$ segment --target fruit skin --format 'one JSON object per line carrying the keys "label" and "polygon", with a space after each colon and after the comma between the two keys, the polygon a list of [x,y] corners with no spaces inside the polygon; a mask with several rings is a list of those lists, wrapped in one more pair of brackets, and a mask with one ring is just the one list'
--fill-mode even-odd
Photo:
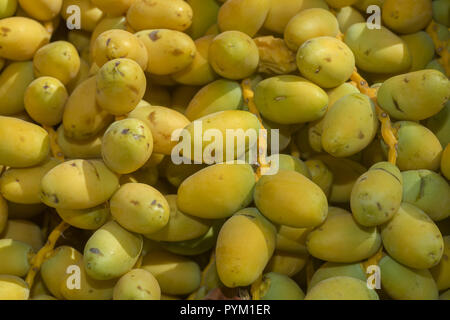
{"label": "fruit skin", "polygon": [[0,19],[7,18],[13,16],[17,9],[17,0],[3,0],[0,5]]}
{"label": "fruit skin", "polygon": [[433,19],[438,23],[450,27],[450,12],[449,14],[450,3],[446,0],[437,0],[432,2]]}
{"label": "fruit skin", "polygon": [[[397,165],[401,171],[412,170],[426,169],[435,171],[439,168],[441,155],[443,149],[437,137],[427,128],[415,122],[407,121],[400,121],[393,124],[394,130],[397,130],[398,142],[398,152]],[[383,140],[382,145],[386,155],[387,153],[387,149]]]}
{"label": "fruit skin", "polygon": [[318,226],[326,219],[328,210],[327,200],[325,195],[321,189],[307,178],[301,174],[296,172],[284,170],[279,170],[277,174],[268,176],[268,175],[261,177],[257,183],[255,189],[254,197],[256,205],[263,215],[273,222],[284,225],[297,228],[312,227]]}
{"label": "fruit skin", "polygon": [[448,179],[446,180],[450,180],[450,142],[445,149],[442,154],[441,165],[441,171],[443,175]]}
{"label": "fruit skin", "polygon": [[336,16],[337,19],[339,24],[340,30],[345,34],[348,29],[351,25],[365,21],[365,19],[358,10],[350,6],[346,6],[339,9]]}
{"label": "fruit skin", "polygon": [[28,300],[30,292],[28,286],[24,280],[16,276],[8,275],[0,275],[0,300]]}
{"label": "fruit skin", "polygon": [[172,155],[172,149],[177,145],[178,141],[172,141],[171,137],[174,131],[178,129],[182,129],[187,126],[190,122],[183,114],[169,108],[158,106],[152,106],[148,105],[137,106],[128,116],[128,118],[137,119],[143,121],[152,132],[153,142],[153,152],[168,155]]}
{"label": "fruit skin", "polygon": [[253,191],[255,184],[255,176],[250,165],[246,164],[215,164],[199,171],[186,179],[183,182],[178,189],[177,205],[180,210],[185,213],[199,218],[210,219],[219,219],[229,217],[239,210],[246,207],[251,203],[253,196]]}
{"label": "fruit skin", "polygon": [[92,3],[104,12],[112,16],[118,16],[126,14],[126,13],[130,7],[135,1],[136,0],[91,0]]}
{"label": "fruit skin", "polygon": [[335,277],[339,276],[343,276],[355,278],[363,281],[367,280],[366,274],[361,263],[343,264],[342,263],[326,262],[316,271],[311,279],[308,288],[308,292],[312,288],[317,284],[324,280]]}
{"label": "fruit skin", "polygon": [[50,170],[41,180],[41,201],[47,205],[59,209],[79,210],[91,208],[106,202],[118,188],[118,179],[117,175],[110,171],[102,161],[98,160],[71,160],[63,163]]}
{"label": "fruit skin", "polygon": [[327,197],[328,198],[330,194],[333,181],[333,174],[322,161],[318,160],[309,160],[305,162],[311,175],[311,180],[320,187]]}
{"label": "fruit skin", "polygon": [[368,289],[366,282],[355,278],[344,276],[340,276],[338,277],[333,277],[322,281],[315,285],[306,295],[305,300],[380,300],[375,290]]}
{"label": "fruit skin", "polygon": [[158,231],[145,235],[145,237],[152,240],[170,242],[178,242],[192,240],[200,237],[206,234],[210,228],[212,223],[211,221],[194,217],[184,213],[177,208],[177,195],[166,195],[165,198],[166,199],[170,209],[170,216],[167,224],[163,228]]}
{"label": "fruit skin", "polygon": [[429,270],[420,270],[407,267],[397,262],[389,256],[385,256],[379,263],[382,287],[391,298],[399,300],[437,300],[439,295],[437,286]]}
{"label": "fruit skin", "polygon": [[1,235],[1,237],[7,239],[11,239],[25,243],[31,246],[36,253],[41,249],[44,244],[42,231],[38,225],[28,220],[16,220],[10,218],[7,223],[5,229]]}
{"label": "fruit skin", "polygon": [[187,3],[192,7],[193,13],[192,23],[190,27],[187,32],[193,39],[197,39],[205,35],[205,34],[210,27],[216,23],[218,14],[220,7],[215,0],[187,0]]}
{"label": "fruit skin", "polygon": [[[219,27],[222,32],[233,30],[241,31],[252,37],[256,34],[263,25],[268,13],[270,5],[270,0],[229,0],[221,6],[218,13],[217,22]],[[249,13],[251,13],[251,18],[248,17]]]}
{"label": "fruit skin", "polygon": [[400,75],[389,79],[383,83],[378,92],[378,101],[381,107],[393,117],[399,120],[422,120],[430,117],[440,112],[449,99],[450,82],[446,76],[438,71],[434,70],[422,70],[416,72]]}
{"label": "fruit skin", "polygon": [[186,295],[196,290],[200,286],[201,276],[201,271],[199,265],[195,262],[193,260],[164,251],[157,249],[151,251],[144,257],[141,268],[151,273],[155,277],[159,284],[162,293],[172,295]]}
{"label": "fruit skin", "polygon": [[308,40],[323,36],[336,37],[339,32],[339,27],[337,19],[330,11],[320,8],[313,8],[301,11],[292,18],[287,25],[284,31],[284,39],[288,47],[293,51],[297,51],[302,44]]}
{"label": "fruit skin", "polygon": [[27,89],[27,88],[34,79],[34,75],[32,66],[32,62],[13,62],[4,69],[0,75],[0,100],[3,102],[0,106],[0,115],[14,115],[24,111],[25,106],[24,101],[24,95]]}
{"label": "fruit skin", "polygon": [[114,288],[113,296],[113,300],[160,300],[161,296],[161,290],[157,280],[151,273],[145,270],[141,269],[134,269],[129,272],[121,277],[117,283]]}
{"label": "fruit skin", "polygon": [[419,0],[412,2],[405,0],[385,0],[382,9],[382,20],[386,26],[395,32],[408,34],[416,32],[428,26],[432,18],[432,2],[428,0]]}
{"label": "fruit skin", "polygon": [[287,276],[273,272],[265,274],[262,279],[263,283],[261,285],[261,300],[303,300],[305,296],[302,290],[295,281]]}
{"label": "fruit skin", "polygon": [[52,126],[59,124],[62,120],[64,109],[68,96],[66,88],[58,79],[52,77],[48,77],[41,77],[35,80],[28,86],[24,96],[24,105],[27,112],[33,120],[43,125]]}
{"label": "fruit skin", "polygon": [[279,169],[296,171],[297,172],[303,175],[309,179],[311,179],[311,173],[310,173],[308,168],[304,162],[298,158],[296,157],[284,154],[279,154]]}
{"label": "fruit skin", "polygon": [[[335,157],[347,157],[353,155],[366,148],[374,138],[377,132],[379,125],[374,105],[366,95],[360,93],[356,93],[345,96],[337,101],[330,110],[326,113],[323,124],[323,132],[321,138],[323,149]],[[348,124],[344,126],[342,124],[344,120]]]}
{"label": "fruit skin", "polygon": [[194,42],[189,36],[182,32],[174,30],[164,29],[150,29],[138,32],[135,34],[138,39],[142,41],[147,50],[148,56],[148,64],[145,70],[146,71],[156,75],[169,75],[184,69],[193,63],[197,50]]}
{"label": "fruit skin", "polygon": [[443,237],[444,241],[444,252],[441,260],[440,260],[439,264],[430,269],[432,275],[436,282],[439,291],[445,290],[450,288],[450,267],[449,263],[450,249],[450,236]]}
{"label": "fruit skin", "polygon": [[49,171],[62,162],[54,158],[50,158],[38,166],[29,168],[9,169],[0,177],[0,191],[4,198],[15,203],[28,204],[36,204],[40,203],[40,184],[41,180],[46,174]]}
{"label": "fruit skin", "polygon": [[379,162],[373,166],[357,180],[352,190],[351,197],[351,208],[353,216],[358,223],[364,226],[370,227],[380,225],[390,220],[400,207],[402,200],[405,201],[404,197],[402,198],[404,184],[401,172],[396,166],[388,162]]}
{"label": "fruit skin", "polygon": [[421,209],[434,221],[440,221],[450,217],[450,187],[447,181],[441,175],[429,170],[411,170],[402,172],[403,180],[403,201],[411,204]]}
{"label": "fruit skin", "polygon": [[217,271],[220,279],[225,286],[232,288],[240,286],[247,286],[253,283],[262,273],[274,251],[276,238],[276,228],[255,208],[247,208],[237,212],[229,219],[225,223],[221,229],[217,240],[216,249],[216,261]]}
{"label": "fruit skin", "polygon": [[221,76],[228,79],[235,80],[243,79],[252,75],[257,69],[259,61],[259,53],[258,48],[252,39],[245,33],[238,31],[225,31],[216,36],[213,40],[210,46],[208,59],[210,64],[216,73]]}
{"label": "fruit skin", "polygon": [[143,239],[141,235],[136,234],[129,232],[121,227],[116,221],[110,221],[100,228],[90,237],[85,246],[84,251],[84,266],[88,275],[93,278],[99,280],[107,280],[116,278],[126,273],[132,269],[140,255],[143,247]]}
{"label": "fruit skin", "polygon": [[425,126],[433,132],[439,140],[444,149],[450,142],[450,101],[448,101],[440,112],[430,118],[426,119]]}
{"label": "fruit skin", "polygon": [[381,236],[375,227],[365,227],[358,225],[349,212],[342,212],[344,213],[330,215],[320,227],[309,233],[306,245],[308,250],[311,255],[322,260],[333,262],[346,263],[354,263],[368,258],[374,255],[381,245]]}
{"label": "fruit skin", "polygon": [[193,11],[191,7],[187,2],[180,0],[167,1],[165,0],[136,0],[129,9],[127,13],[127,19],[132,28],[138,31],[146,29],[165,28],[179,31],[183,31],[187,29],[191,26],[193,17]]}
{"label": "fruit skin", "polygon": [[168,224],[170,211],[169,204],[161,193],[156,189],[145,184],[137,183],[128,183],[121,186],[110,200],[111,214],[119,224],[130,231],[142,234],[150,234],[160,230]]}
{"label": "fruit skin", "polygon": [[3,261],[0,267],[0,273],[6,275],[10,275],[14,276],[23,277],[27,274],[30,268],[30,263],[31,259],[34,254],[32,247],[30,245],[23,242],[10,239],[0,239],[0,257]]}
{"label": "fruit skin", "polygon": [[266,19],[264,23],[264,28],[270,31],[275,32],[279,34],[283,34],[286,26],[293,16],[302,11],[308,9],[312,8],[316,8],[329,9],[329,8],[325,0],[305,0],[301,1],[297,0],[270,0],[270,5],[268,14]]}
{"label": "fruit skin", "polygon": [[149,159],[153,150],[153,137],[151,131],[145,123],[137,119],[125,119],[113,123],[106,131],[102,140],[102,156],[105,163],[110,169],[119,174],[126,174],[131,173],[141,168]]}
{"label": "fruit skin", "polygon": [[326,0],[327,4],[334,8],[341,8],[345,7],[350,6],[356,3],[359,0]]}
{"label": "fruit skin", "polygon": [[316,120],[322,117],[325,113],[327,109],[328,97],[325,91],[318,86],[301,77],[288,75],[283,75],[269,78],[262,81],[258,84],[255,90],[255,102],[258,109],[265,118],[280,124],[296,124],[308,122]]}
{"label": "fruit skin", "polygon": [[65,135],[69,138],[80,141],[92,139],[103,129],[113,122],[114,117],[99,107],[96,102],[96,76],[89,78],[80,84],[73,92],[70,96],[66,104],[63,116],[63,122]]}
{"label": "fruit skin", "polygon": [[345,35],[344,41],[354,53],[357,67],[363,71],[386,74],[391,73],[398,73],[406,71],[411,67],[411,55],[405,42],[399,37],[383,26],[379,29],[368,29],[366,22],[352,25],[347,31]]}
{"label": "fruit skin", "polygon": [[427,33],[423,31],[418,32],[413,34],[406,35],[401,37],[403,41],[407,44],[412,59],[412,63],[411,67],[410,72],[426,69],[427,64],[431,62],[434,57],[435,49],[433,41]]}
{"label": "fruit skin", "polygon": [[390,256],[400,263],[409,267],[419,269],[428,269],[438,264],[442,256],[444,244],[442,236],[438,228],[428,215],[418,208],[408,203],[403,203],[400,208],[391,220],[387,223],[381,226],[381,234],[384,247]]}
{"label": "fruit skin", "polygon": [[304,246],[302,247],[303,251],[302,253],[291,253],[284,251],[279,251],[278,248],[279,241],[277,235],[277,246],[276,250],[269,261],[265,269],[265,272],[274,272],[285,275],[289,277],[293,277],[303,270],[309,258],[309,254],[305,252]]}
{"label": "fruit skin", "polygon": [[91,230],[96,230],[102,226],[110,217],[110,211],[109,207],[106,203],[99,206],[92,208],[80,210],[71,210],[57,209],[58,215],[67,223],[75,227],[80,229]]}
{"label": "fruit skin", "polygon": [[135,35],[127,31],[119,29],[113,29],[111,30],[107,30],[98,35],[93,43],[91,48],[93,60],[96,63],[98,67],[102,67],[106,62],[126,56],[129,59],[136,61],[144,71],[148,65],[148,55],[147,50],[143,42],[138,39]]}
{"label": "fruit skin", "polygon": [[31,60],[38,49],[48,43],[50,39],[50,35],[40,23],[32,19],[24,17],[8,17],[0,20],[0,29],[5,30],[0,36],[0,57],[3,58],[14,61],[20,61]]}
{"label": "fruit skin", "polygon": [[3,165],[15,168],[24,168],[34,166],[39,164],[48,156],[50,148],[48,135],[46,131],[37,125],[21,120],[9,117],[0,116],[0,164]]}
{"label": "fruit skin", "polygon": [[57,142],[61,149],[65,157],[69,159],[84,159],[101,158],[101,150],[102,140],[103,134],[101,133],[89,140],[81,141],[77,141],[66,137],[64,130],[64,126],[61,124],[57,130]]}
{"label": "fruit skin", "polygon": [[296,59],[298,68],[303,76],[323,88],[333,88],[343,84],[350,78],[355,68],[355,58],[349,47],[341,41],[335,38],[325,36],[308,40],[301,45],[297,53]]}
{"label": "fruit skin", "polygon": [[74,13],[67,9],[69,6],[76,5],[80,8],[81,18],[80,16],[81,28],[83,31],[92,32],[97,24],[103,17],[104,13],[89,0],[63,0],[63,6],[61,10],[61,15],[63,19],[67,21],[69,17]]}

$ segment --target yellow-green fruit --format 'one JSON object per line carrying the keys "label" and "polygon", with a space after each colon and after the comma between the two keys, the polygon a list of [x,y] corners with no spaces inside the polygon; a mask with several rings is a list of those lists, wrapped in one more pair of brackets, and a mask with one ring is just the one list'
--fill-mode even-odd
{"label": "yellow-green fruit", "polygon": [[445,70],[441,63],[438,59],[433,59],[433,60],[429,62],[425,68],[426,69],[431,69],[439,71],[442,73],[445,73]]}
{"label": "yellow-green fruit", "polygon": [[444,252],[439,264],[434,267],[430,269],[432,275],[436,282],[437,286],[440,291],[445,290],[450,288],[450,236],[443,237],[444,241]]}
{"label": "yellow-green fruit", "polygon": [[0,19],[7,18],[11,16],[13,16],[17,9],[17,0],[4,0],[0,1]]}
{"label": "yellow-green fruit", "polygon": [[[378,129],[378,122],[374,105],[366,95],[360,93],[356,93],[345,96],[337,101],[330,110],[326,113],[323,125],[323,132],[321,138],[322,145],[325,151],[336,157],[347,157],[355,154],[367,147],[374,138]],[[342,124],[344,120],[348,124],[344,126]]]}
{"label": "yellow-green fruit", "polygon": [[0,274],[17,276],[20,277],[24,277],[29,270],[30,266],[30,262],[34,254],[33,250],[31,246],[25,243],[11,239],[0,239],[0,258],[2,262],[0,266]]}
{"label": "yellow-green fruit", "polygon": [[76,49],[70,42],[64,41],[54,41],[40,48],[33,57],[33,66],[36,77],[48,76],[53,77],[61,81],[65,85],[67,84],[76,77],[80,69],[80,58]]}
{"label": "yellow-green fruit", "polygon": [[69,95],[64,85],[57,78],[43,76],[33,81],[28,87],[25,93],[24,102],[25,109],[33,120],[43,125],[52,126],[59,124],[62,120],[65,104]]}
{"label": "yellow-green fruit", "polygon": [[422,270],[414,269],[404,266],[388,256],[385,256],[379,263],[380,268],[381,282],[384,291],[392,298],[398,300],[437,300],[439,295],[437,286],[429,270]]}
{"label": "yellow-green fruit", "polygon": [[96,101],[101,108],[114,115],[124,115],[132,111],[137,106],[144,96],[146,89],[146,78],[144,72],[141,68],[138,63],[130,59],[115,59],[106,63],[101,67],[96,76],[96,84],[97,88],[96,97]]}
{"label": "yellow-green fruit", "polygon": [[293,171],[279,170],[277,174],[273,175],[266,175],[260,178],[256,185],[254,196],[255,203],[259,210],[272,222],[297,228],[312,227],[318,226],[326,219],[328,211],[327,199],[321,188],[302,174]]}
{"label": "yellow-green fruit", "polygon": [[6,225],[8,217],[8,204],[4,198],[0,194],[0,232],[1,234],[6,226]]}
{"label": "yellow-green fruit", "polygon": [[103,226],[94,233],[87,242],[84,251],[84,264],[87,274],[93,278],[99,280],[107,280],[119,277],[131,270],[137,261],[141,253],[143,245],[143,240],[141,235],[136,234],[129,232],[123,228],[116,222],[110,221]]}
{"label": "yellow-green fruit", "polygon": [[22,9],[33,18],[39,20],[43,21],[47,21],[51,20],[57,16],[61,12],[62,4],[63,0],[19,0],[19,3]]}
{"label": "yellow-green fruit", "polygon": [[[198,163],[214,164],[237,159],[242,160],[246,151],[250,150],[252,155],[256,155],[256,145],[261,125],[257,117],[253,114],[249,112],[240,110],[228,110],[207,115],[189,124],[180,134],[182,138],[187,140],[179,144],[173,151],[177,154],[181,151],[182,155],[187,159],[191,159]],[[202,136],[205,131],[205,137]]]}
{"label": "yellow-green fruit", "polygon": [[407,35],[401,37],[408,47],[409,51],[411,54],[412,63],[410,71],[416,71],[420,70],[425,69],[428,63],[430,63],[434,56],[435,49],[433,41],[429,35],[425,31],[421,31],[416,33]]}
{"label": "yellow-green fruit", "polygon": [[407,0],[385,0],[382,9],[382,18],[385,25],[395,32],[400,33],[408,34],[416,32],[427,27],[432,18],[432,1],[426,0],[417,0],[412,2]]}
{"label": "yellow-green fruit", "polygon": [[[398,151],[397,165],[400,170],[417,170],[421,169],[436,170],[439,168],[441,155],[443,149],[437,137],[427,128],[415,122],[405,121],[399,121],[394,124],[394,130],[397,130],[398,142],[397,153]],[[386,147],[383,141],[382,143],[386,151]]]}
{"label": "yellow-green fruit", "polygon": [[[103,17],[104,13],[89,0],[63,0],[63,6],[61,10],[61,14],[62,18],[73,25],[80,23],[81,29],[85,31],[92,32],[97,24]],[[74,7],[70,6],[77,6],[80,10],[74,10]],[[75,17],[78,12],[79,14],[78,21]]]}
{"label": "yellow-green fruit", "polygon": [[205,86],[197,92],[190,102],[185,112],[186,117],[192,121],[196,120],[207,115],[220,111],[240,109],[243,103],[242,90],[238,82],[222,79],[221,80],[217,80]]}
{"label": "yellow-green fruit", "polygon": [[24,95],[30,83],[34,80],[34,76],[32,62],[15,62],[7,66],[0,75],[0,101],[2,101],[0,108],[0,115],[14,115],[23,111],[25,107],[24,100]]}
{"label": "yellow-green fruit", "polygon": [[34,166],[39,164],[48,156],[50,148],[48,133],[42,128],[34,124],[21,120],[9,117],[0,116],[0,165],[9,166],[15,168],[24,168]]}
{"label": "yellow-green fruit", "polygon": [[63,116],[64,133],[69,138],[76,140],[90,140],[95,137],[96,137],[99,132],[110,124],[115,118],[97,105],[96,100],[96,77],[94,76],[81,83],[73,92],[70,96],[66,104]]}
{"label": "yellow-green fruit", "polygon": [[276,228],[255,208],[247,208],[237,212],[228,220],[225,223],[221,229],[217,240],[216,251],[216,259],[217,271],[221,281],[228,287],[232,288],[240,286],[247,286],[253,283],[262,273],[273,253],[275,248],[276,234]]}
{"label": "yellow-green fruit", "polygon": [[350,6],[345,6],[340,9],[337,13],[336,17],[338,21],[341,32],[345,33],[351,25],[362,22],[365,22],[365,18],[357,10]]}
{"label": "yellow-green fruit", "polygon": [[187,0],[187,2],[191,7],[193,12],[192,23],[190,27],[187,32],[193,39],[197,39],[205,35],[205,34],[210,27],[216,23],[219,10],[219,6],[215,0]]}
{"label": "yellow-green fruit", "polygon": [[309,160],[305,162],[311,175],[311,179],[314,183],[320,187],[327,197],[330,195],[331,189],[333,182],[333,174],[323,162],[319,160]]}
{"label": "yellow-green fruit", "polygon": [[107,30],[100,34],[98,36],[92,46],[92,55],[95,63],[101,68],[108,61],[124,57],[136,61],[142,69],[146,70],[148,63],[148,54],[143,42],[142,42],[133,34],[127,31],[119,29],[115,29],[111,30]]}
{"label": "yellow-green fruit", "polygon": [[162,293],[172,295],[185,295],[190,293],[197,289],[200,285],[201,277],[201,271],[199,265],[195,262],[185,257],[180,256],[160,250],[152,250],[144,257],[141,268],[151,273],[155,277],[159,284]]}
{"label": "yellow-green fruit", "polygon": [[193,62],[189,66],[178,72],[172,75],[172,78],[179,83],[187,85],[205,85],[215,80],[218,77],[209,63],[208,59],[209,55],[209,49],[214,37],[212,36],[205,36],[195,41],[196,49],[195,56]]}
{"label": "yellow-green fruit", "polygon": [[279,240],[277,235],[277,246],[276,250],[265,268],[265,272],[274,272],[282,274],[290,277],[294,276],[300,272],[305,266],[308,260],[309,255],[306,251],[306,247],[302,246],[303,252],[292,253],[284,251],[279,251],[278,248]]}
{"label": "yellow-green fruit", "polygon": [[160,300],[161,296],[161,289],[155,277],[148,271],[141,269],[134,269],[122,276],[118,281],[114,288],[113,297],[114,300]]}
{"label": "yellow-green fruit", "polygon": [[158,106],[143,105],[137,107],[127,116],[130,118],[137,119],[143,121],[152,132],[153,142],[153,152],[169,155],[172,155],[172,150],[179,142],[171,140],[172,135],[176,130],[180,130],[186,127],[190,122],[184,115],[172,109],[164,107]]}
{"label": "yellow-green fruit", "polygon": [[178,190],[177,205],[179,210],[187,214],[206,219],[217,219],[229,217],[239,210],[249,205],[253,198],[253,191],[255,184],[255,176],[251,166],[247,164],[216,164],[201,170],[186,179],[180,186]]}
{"label": "yellow-green fruit", "polygon": [[38,166],[29,168],[13,169],[7,170],[0,178],[0,192],[4,198],[15,203],[28,204],[35,204],[40,203],[40,186],[41,180],[46,174],[49,171],[62,162],[54,158],[50,158]]}
{"label": "yellow-green fruit", "polygon": [[130,231],[142,234],[149,234],[161,230],[169,221],[170,210],[168,202],[160,192],[151,186],[139,183],[127,183],[118,190],[110,200],[111,214],[120,225]]}
{"label": "yellow-green fruit", "polygon": [[403,264],[412,268],[421,269],[428,269],[438,264],[443,254],[443,250],[444,244],[442,236],[438,228],[428,215],[420,209],[408,203],[403,203],[400,208],[391,220],[380,228],[384,247],[391,257]]}
{"label": "yellow-green fruit", "polygon": [[376,227],[363,227],[358,224],[350,213],[341,213],[343,214],[330,215],[320,227],[309,233],[307,242],[306,243],[309,253],[315,257],[326,261],[344,263],[354,263],[368,258],[374,255],[381,245],[381,237]]}
{"label": "yellow-green fruit", "polygon": [[238,31],[226,31],[214,37],[209,49],[209,62],[216,73],[225,78],[233,80],[237,80],[246,78],[252,75],[257,69],[259,61],[259,53],[258,48],[253,40],[249,36],[242,32]]}
{"label": "yellow-green fruit", "polygon": [[301,174],[310,179],[311,179],[311,175],[308,168],[304,162],[298,158],[297,158],[293,156],[282,154],[278,154],[279,160],[279,169],[284,170],[288,170],[295,171]]}
{"label": "yellow-green fruit", "polygon": [[432,11],[434,20],[438,23],[450,27],[450,4],[448,0],[437,0],[432,2]]}
{"label": "yellow-green fruit", "polygon": [[[375,165],[359,178],[352,189],[351,198],[351,210],[356,221],[361,225],[369,227],[381,225],[391,219],[398,210],[401,204],[402,200],[403,186],[404,178],[396,166],[388,162],[380,162]],[[406,201],[404,197],[403,201]]]}
{"label": "yellow-green fruit", "polygon": [[110,217],[110,210],[108,204],[102,204],[102,205],[92,208],[80,210],[71,210],[57,209],[59,216],[67,223],[77,228],[87,230],[96,230],[102,226]]}
{"label": "yellow-green fruit", "polygon": [[38,49],[48,43],[50,39],[50,35],[42,24],[32,19],[24,17],[20,17],[15,17],[4,18],[0,20],[0,28],[2,32],[0,35],[0,57],[10,60],[19,61],[31,60]]}
{"label": "yellow-green fruit", "polygon": [[450,86],[450,82],[446,76],[438,71],[434,70],[423,70],[407,74],[396,76],[385,81],[378,91],[378,102],[382,108],[386,111],[393,117],[399,120],[422,120],[430,117],[438,113],[445,105],[449,99]]}
{"label": "yellow-green fruit", "polygon": [[55,249],[46,259],[43,263],[41,269],[42,278],[46,286],[53,296],[59,299],[74,300],[111,300],[115,281],[100,281],[90,278],[86,273],[83,263],[83,255],[72,247],[62,246]]}
{"label": "yellow-green fruit", "polygon": [[[268,13],[270,5],[270,0],[229,0],[221,6],[219,11],[217,21],[221,32],[234,30],[243,32],[252,37],[257,33],[264,23]],[[248,16],[250,12],[251,17]]]}
{"label": "yellow-green fruit", "polygon": [[260,300],[303,300],[305,296],[302,290],[295,281],[288,277],[288,276],[273,272],[269,272],[271,273],[264,274],[262,278],[262,282],[259,288]]}
{"label": "yellow-green fruit", "polygon": [[170,214],[168,222],[163,228],[158,231],[145,235],[146,238],[158,241],[175,242],[191,240],[201,237],[207,233],[211,226],[212,222],[207,220],[188,215],[180,211],[177,206],[177,195],[167,195],[165,197],[170,209]]}
{"label": "yellow-green fruit", "polygon": [[425,125],[429,129],[434,133],[441,143],[442,146],[445,147],[450,143],[450,99],[441,111],[432,117],[427,119]]}
{"label": "yellow-green fruit", "polygon": [[150,130],[145,123],[137,119],[124,119],[114,123],[108,128],[103,137],[102,144],[102,154],[105,164],[113,171],[120,174],[127,174],[135,171],[142,167],[149,159],[153,150],[153,138]]}
{"label": "yellow-green fruit", "polygon": [[35,252],[38,252],[42,247],[44,245],[42,232],[39,226],[33,222],[26,220],[17,220],[9,219],[3,232],[0,237],[6,239],[11,239],[25,243],[31,246]]}
{"label": "yellow-green fruit", "polygon": [[303,76],[323,88],[334,88],[342,84],[349,79],[355,68],[355,58],[349,47],[341,41],[332,37],[324,36],[308,40],[301,45],[297,53],[297,66]]}
{"label": "yellow-green fruit", "polygon": [[426,170],[413,170],[402,172],[403,180],[403,201],[411,204],[423,210],[432,220],[437,221],[444,220],[450,216],[450,187],[447,181],[440,175],[432,171]]}
{"label": "yellow-green fruit", "polygon": [[109,170],[103,162],[99,160],[74,160],[67,161],[55,167],[44,176],[41,181],[41,201],[47,205],[54,208],[75,210],[92,208],[105,202],[111,197],[118,187],[118,178],[116,174]]}
{"label": "yellow-green fruit", "polygon": [[325,36],[334,37],[338,35],[339,31],[339,25],[337,19],[330,11],[320,8],[311,8],[300,12],[293,17],[292,18],[287,25],[284,31],[284,39],[287,45],[291,50],[296,51],[305,41],[315,38]]}
{"label": "yellow-green fruit", "polygon": [[341,8],[345,7],[350,6],[356,3],[359,0],[326,0],[326,1],[331,7],[336,8]]}
{"label": "yellow-green fruit", "polygon": [[91,0],[92,3],[100,9],[107,14],[111,16],[117,16],[125,14],[133,3],[136,1],[134,0]]}
{"label": "yellow-green fruit", "polygon": [[101,134],[98,135],[89,140],[79,141],[68,138],[65,134],[63,125],[60,125],[57,131],[57,142],[63,153],[66,158],[71,159],[84,159],[101,158],[101,151],[102,139],[103,135]]}
{"label": "yellow-green fruit", "polygon": [[363,12],[366,12],[368,7],[371,5],[376,5],[381,8],[384,1],[385,0],[357,0],[355,4],[353,6],[357,8],[359,10]]}
{"label": "yellow-green fruit", "polygon": [[184,69],[193,63],[196,53],[196,46],[193,40],[187,35],[179,31],[166,29],[151,29],[141,31],[135,34],[137,38],[141,40],[147,50],[148,56],[148,64],[145,71],[149,72],[156,75],[169,75]]}
{"label": "yellow-green fruit", "polygon": [[[87,39],[88,43],[89,56],[95,58],[94,52],[93,48],[98,37],[103,33],[107,31],[114,30],[120,30],[131,31],[131,28],[127,24],[126,17],[122,16],[106,16],[97,24],[94,30],[91,35],[89,35]],[[122,43],[123,47],[129,47],[130,43],[125,41]],[[142,44],[140,48],[144,49]],[[70,36],[68,40],[73,43],[70,39]],[[129,55],[128,58],[132,59]],[[77,45],[74,42],[75,47]],[[82,50],[77,49],[81,52]],[[146,50],[141,50],[144,52]]]}
{"label": "yellow-green fruit", "polygon": [[361,263],[343,264],[342,263],[326,262],[316,271],[310,281],[308,287],[308,291],[321,281],[331,278],[341,276],[350,277],[358,279],[362,281],[366,281],[367,277],[364,269]]}
{"label": "yellow-green fruit", "polygon": [[356,23],[350,27],[345,34],[345,42],[354,53],[357,67],[364,71],[378,73],[399,73],[409,70],[411,66],[412,60],[407,44],[402,39],[385,27],[381,26],[381,29],[369,29],[366,23]]}
{"label": "yellow-green fruit", "polygon": [[275,32],[279,34],[283,34],[286,26],[293,16],[294,16],[301,11],[312,8],[317,8],[328,9],[328,5],[324,0],[270,0],[270,5],[268,14],[266,19],[264,23],[264,28],[270,31]]}
{"label": "yellow-green fruit", "polygon": [[325,113],[327,109],[328,97],[325,91],[318,86],[301,77],[288,75],[283,75],[266,79],[260,82],[255,89],[255,102],[258,109],[265,118],[280,124],[295,124],[308,122],[316,120],[322,117]]}
{"label": "yellow-green fruit", "polygon": [[441,171],[443,175],[448,179],[446,180],[450,180],[450,142],[445,149],[442,154],[441,165]]}
{"label": "yellow-green fruit", "polygon": [[75,79],[74,79],[69,83],[65,86],[70,95],[76,88],[80,84],[89,78],[90,74],[89,75],[90,69],[89,65],[87,61],[81,58],[80,63],[80,70],[77,75]]}
{"label": "yellow-green fruit", "polygon": [[138,31],[146,29],[164,28],[181,31],[188,29],[192,23],[193,13],[192,9],[189,4],[181,0],[174,0],[170,1],[162,0],[136,0],[131,6],[127,13],[127,19],[132,28]]}
{"label": "yellow-green fruit", "polygon": [[318,283],[307,293],[305,300],[380,300],[375,290],[369,289],[366,282],[352,277],[344,276],[335,277],[329,278]]}
{"label": "yellow-green fruit", "polygon": [[0,275],[0,300],[28,300],[30,291],[26,282],[22,279],[16,276],[8,275]]}

